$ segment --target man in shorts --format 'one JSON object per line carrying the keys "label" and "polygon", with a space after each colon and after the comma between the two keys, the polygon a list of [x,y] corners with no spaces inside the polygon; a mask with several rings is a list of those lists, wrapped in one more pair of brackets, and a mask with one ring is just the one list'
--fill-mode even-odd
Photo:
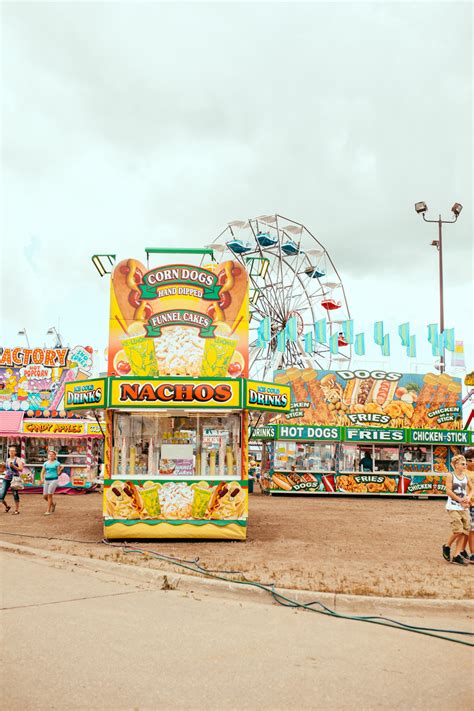
{"label": "man in shorts", "polygon": [[[446,474],[446,491],[448,497],[446,507],[450,520],[452,533],[447,543],[442,548],[443,557],[449,562],[459,565],[465,565],[465,558],[460,554],[465,550],[471,528],[471,521],[469,511],[470,501],[473,489],[466,473],[467,469],[467,463],[464,455],[455,455],[450,462],[454,472]],[[451,559],[451,549],[454,545],[454,554]]]}
{"label": "man in shorts", "polygon": [[[462,557],[468,558],[471,563],[474,563],[474,496],[471,496],[470,508],[471,526],[468,543],[469,544],[470,556],[468,557],[467,553]],[[471,485],[471,490],[474,495],[474,449],[469,449],[465,451],[465,456],[467,463],[467,475]]]}

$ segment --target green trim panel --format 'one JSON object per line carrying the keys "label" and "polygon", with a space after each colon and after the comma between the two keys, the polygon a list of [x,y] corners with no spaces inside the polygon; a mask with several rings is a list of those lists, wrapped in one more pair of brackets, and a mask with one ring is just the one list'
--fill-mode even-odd
{"label": "green trim panel", "polygon": [[441,430],[434,430],[415,429],[411,430],[407,430],[409,442],[419,444],[442,444],[467,445],[472,442],[472,433],[466,430],[453,431]]}
{"label": "green trim panel", "polygon": [[111,479],[105,479],[103,483],[104,487],[112,485],[114,481],[122,481],[127,480],[132,481],[133,484],[141,486],[148,481],[152,481],[156,483],[164,484],[168,482],[185,483],[190,485],[200,483],[198,482],[205,481],[210,486],[214,486],[220,483],[230,483],[233,481],[237,481],[240,486],[245,489],[248,488],[248,480],[228,479],[208,479],[195,477],[194,479],[184,479],[180,478],[168,479],[161,479],[153,476],[145,477],[138,479],[125,475],[118,475]]}
{"label": "green trim panel", "polygon": [[162,520],[140,519],[135,519],[131,520],[127,519],[103,519],[104,526],[111,526],[115,524],[122,524],[126,526],[133,526],[137,524],[144,524],[152,526],[163,524],[168,524],[178,526],[186,524],[196,526],[201,526],[211,524],[218,526],[226,526],[232,524],[243,527],[247,526],[247,520],[195,520],[191,519],[181,520]]}
{"label": "green trim panel", "polygon": [[330,441],[341,441],[343,433],[343,428],[335,426],[311,426],[289,425],[278,425],[277,434],[277,439],[282,440]]}
{"label": "green trim panel", "polygon": [[344,441],[349,443],[352,442],[358,443],[362,442],[379,443],[383,444],[387,443],[402,444],[407,442],[407,430],[401,429],[362,427],[345,427],[343,434]]}

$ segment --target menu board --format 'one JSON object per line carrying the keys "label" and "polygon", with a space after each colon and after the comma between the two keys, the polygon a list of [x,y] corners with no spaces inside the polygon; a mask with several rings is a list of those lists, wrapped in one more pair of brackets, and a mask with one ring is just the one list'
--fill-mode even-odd
{"label": "menu board", "polygon": [[194,476],[194,467],[193,444],[161,444],[160,475],[169,476]]}
{"label": "menu board", "polygon": [[239,378],[248,376],[248,330],[249,322],[248,277],[243,265],[231,260],[218,264],[214,262],[203,267],[179,264],[173,264],[148,270],[137,259],[127,259],[116,265],[111,277],[110,320],[109,329],[108,374],[119,377],[130,376],[190,376],[194,378],[219,377]]}
{"label": "menu board", "polygon": [[266,423],[293,424],[297,425],[359,427],[402,429],[406,428],[462,430],[462,384],[460,379],[446,374],[406,374],[395,372],[361,370],[347,371],[318,371],[311,368],[302,369],[290,368],[283,371],[277,371],[274,378],[276,383],[285,384],[291,386],[291,408],[289,412],[276,415],[267,415]]}

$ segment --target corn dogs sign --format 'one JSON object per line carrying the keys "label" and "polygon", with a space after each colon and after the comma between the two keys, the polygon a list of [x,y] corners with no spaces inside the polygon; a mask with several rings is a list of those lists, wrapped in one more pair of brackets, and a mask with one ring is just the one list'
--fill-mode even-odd
{"label": "corn dogs sign", "polygon": [[136,259],[127,259],[116,265],[111,277],[111,286],[108,361],[108,375],[115,377],[144,377],[243,378],[248,376],[248,329],[249,325],[248,278],[245,268],[236,261],[229,260],[220,264],[214,263],[201,267],[191,265],[173,264],[149,270]]}

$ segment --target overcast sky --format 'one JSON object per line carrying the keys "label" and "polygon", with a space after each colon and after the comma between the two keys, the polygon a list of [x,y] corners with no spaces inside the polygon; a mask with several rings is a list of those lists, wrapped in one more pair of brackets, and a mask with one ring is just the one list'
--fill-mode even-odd
{"label": "overcast sky", "polygon": [[[89,259],[94,252],[141,257],[146,246],[201,245],[211,242],[230,220],[278,212],[305,224],[326,247],[341,274],[357,331],[367,329],[370,342],[373,320],[385,320],[396,343],[396,325],[409,320],[424,343],[427,323],[438,321],[437,251],[429,244],[436,236],[436,225],[425,225],[413,210],[414,201],[426,200],[435,218],[440,210],[446,218],[455,200],[465,205],[458,224],[445,227],[446,322],[466,344],[468,367],[473,365],[472,280],[472,3],[365,3],[67,3],[2,3],[2,320],[0,343],[7,346],[22,342],[16,331],[25,326],[32,344],[44,344],[48,327],[58,325],[66,342],[89,344],[102,350],[107,343],[108,283],[97,275]],[[397,346],[386,366],[409,370],[411,363]],[[428,345],[420,349],[420,362],[433,363]],[[374,345],[367,354],[370,360],[383,362]]]}

